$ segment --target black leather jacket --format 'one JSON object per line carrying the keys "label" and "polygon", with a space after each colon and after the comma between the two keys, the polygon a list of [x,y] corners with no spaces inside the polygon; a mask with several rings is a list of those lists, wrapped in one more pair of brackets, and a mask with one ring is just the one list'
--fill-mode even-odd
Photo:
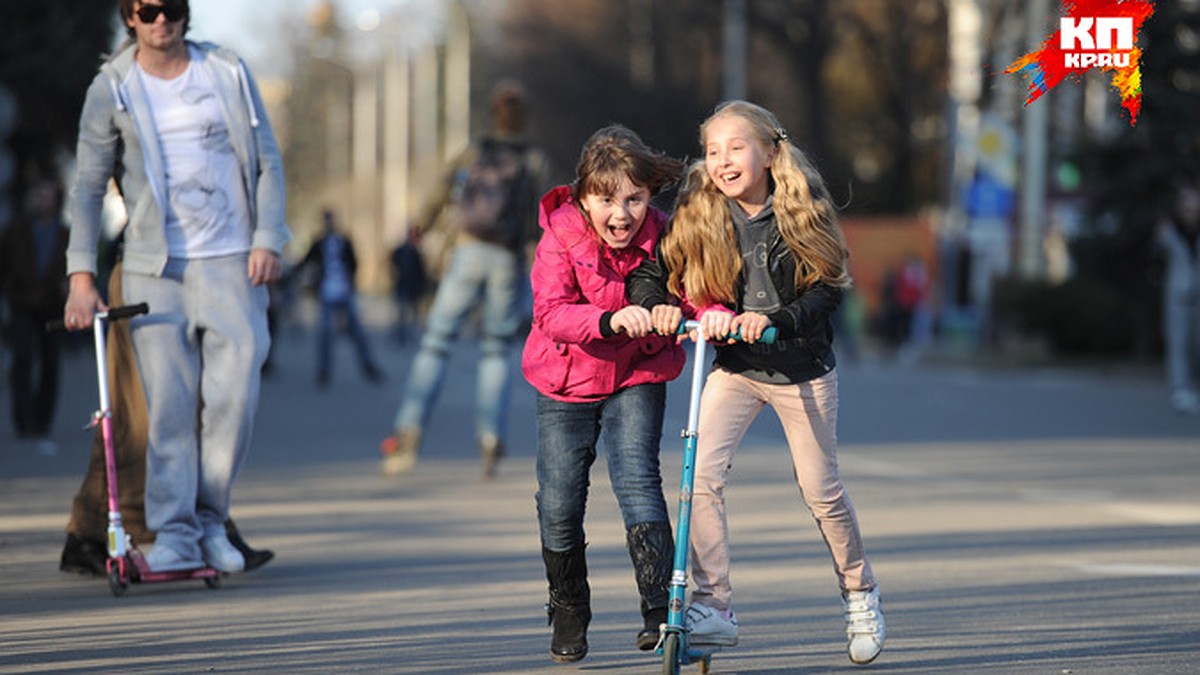
{"label": "black leather jacket", "polygon": [[[800,382],[821,376],[833,369],[837,362],[832,349],[833,335],[832,318],[842,299],[843,290],[820,281],[799,293],[795,285],[796,260],[778,232],[772,238],[768,258],[768,268],[782,307],[767,316],[779,332],[774,345],[716,344],[717,355],[716,364],[736,372],[744,368],[733,365],[745,361],[745,352],[795,352],[804,356],[805,363],[795,363],[791,378]],[[660,247],[654,257],[646,260],[628,277],[626,295],[630,302],[650,309],[659,304],[672,304],[676,302],[666,289],[667,272],[662,263]],[[733,310],[741,314],[745,283],[743,275],[739,275]]]}

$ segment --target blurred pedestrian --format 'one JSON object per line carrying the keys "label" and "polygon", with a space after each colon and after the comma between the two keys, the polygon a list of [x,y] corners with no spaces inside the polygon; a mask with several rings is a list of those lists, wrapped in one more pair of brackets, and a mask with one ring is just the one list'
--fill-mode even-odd
{"label": "blurred pedestrian", "polygon": [[908,255],[899,272],[895,288],[896,302],[899,312],[901,342],[898,355],[901,364],[908,366],[914,365],[932,338],[934,313],[932,305],[931,282],[929,272],[924,260],[919,254],[913,252]]}
{"label": "blurred pedestrian", "polygon": [[1189,182],[1178,189],[1173,206],[1160,223],[1158,230],[1158,241],[1165,254],[1165,275],[1163,287],[1163,305],[1167,379],[1170,388],[1172,406],[1181,413],[1194,414],[1200,412],[1200,391],[1196,388],[1200,381],[1200,188]]}
{"label": "blurred pedestrian", "polygon": [[839,362],[847,364],[858,364],[860,357],[859,348],[862,332],[862,300],[858,293],[852,289],[845,289],[842,300],[832,319],[836,342],[840,343]]}
{"label": "blurred pedestrian", "polygon": [[526,282],[524,248],[536,237],[536,205],[550,174],[545,153],[532,145],[525,132],[529,104],[523,86],[507,79],[494,86],[491,98],[492,131],[469,148],[453,165],[432,210],[417,223],[422,230],[429,228],[441,210],[454,238],[453,251],[428,313],[419,351],[412,363],[401,404],[393,423],[393,432],[381,443],[383,474],[394,475],[413,469],[426,427],[445,377],[451,348],[472,311],[481,308],[480,351],[477,375],[475,434],[486,477],[493,477],[505,450],[513,348],[526,311],[524,305]]}
{"label": "blurred pedestrian", "polygon": [[635,642],[640,650],[653,649],[659,640],[659,626],[667,621],[673,546],[670,523],[663,495],[659,459],[667,383],[681,372],[686,357],[673,336],[653,335],[649,310],[626,301],[624,277],[652,254],[666,223],[666,215],[650,205],[651,197],[677,180],[683,163],[648,148],[632,130],[612,125],[595,132],[583,146],[574,183],[554,188],[542,198],[539,218],[543,232],[532,268],[533,324],[522,357],[524,375],[537,391],[538,477],[537,510],[550,601],[547,607],[554,630],[549,654],[557,662],[581,660],[589,650],[586,635],[591,616],[584,525],[590,470],[597,457],[602,435],[612,487],[621,510],[641,601],[643,624]]}
{"label": "blurred pedestrian", "polygon": [[372,354],[368,338],[360,320],[357,304],[356,289],[357,258],[351,240],[338,229],[336,217],[332,210],[326,208],[322,213],[322,234],[313,244],[298,266],[302,272],[313,270],[313,282],[320,304],[320,311],[317,335],[318,356],[316,382],[322,389],[329,385],[332,372],[334,321],[341,319],[354,345],[363,376],[372,383],[382,383],[384,377]]}
{"label": "blurred pedestrian", "polygon": [[255,82],[240,57],[214,44],[185,41],[190,16],[188,0],[120,0],[119,10],[129,38],[101,67],[88,90],[81,115],[67,265],[71,288],[64,312],[64,325],[75,330],[89,329],[94,311],[106,308],[95,283],[102,203],[109,179],[116,179],[130,219],[124,230],[122,288],[129,303],[147,302],[151,313],[130,320],[131,338],[147,401],[148,427],[145,500],[146,526],[156,532],[156,542],[145,558],[151,571],[187,570],[206,564],[226,573],[244,570],[245,557],[228,539],[226,529],[233,482],[248,450],[270,336],[267,328],[268,283],[280,277],[282,249],[290,237],[286,224],[282,159]]}
{"label": "blurred pedestrian", "polygon": [[929,276],[923,260],[917,253],[909,252],[899,265],[889,268],[885,273],[880,289],[881,311],[881,326],[885,345],[890,353],[902,363],[911,365],[919,354],[929,332],[930,310],[927,304],[929,285]]}
{"label": "blurred pedestrian", "polygon": [[419,330],[420,303],[426,293],[428,281],[420,247],[421,233],[415,228],[410,228],[407,237],[394,248],[389,257],[393,294],[397,314],[393,332],[394,339],[401,344],[406,343],[415,330]]}
{"label": "blurred pedestrian", "polygon": [[[146,449],[148,440],[148,419],[145,398],[126,320],[108,324],[106,350],[106,364],[110,401],[110,414],[119,505],[123,527],[134,544],[140,546],[153,543],[156,536],[146,527],[145,506]],[[88,470],[72,502],[69,520],[65,530],[67,535],[60,558],[60,571],[102,576],[106,574],[108,509],[105,453],[102,433],[98,428],[94,434]],[[273,550],[254,550],[243,540],[231,517],[225,523],[228,539],[244,555],[246,571],[267,564],[274,556]],[[107,301],[113,306],[125,305],[122,292],[120,263],[116,263],[109,280]]]}
{"label": "blurred pedestrian", "polygon": [[[859,664],[872,662],[883,648],[884,628],[877,583],[866,555],[855,512],[837,469],[838,382],[831,319],[850,280],[846,265],[848,254],[831,199],[819,174],[770,112],[745,100],[722,103],[700,128],[704,158],[690,168],[659,257],[642,264],[627,281],[631,300],[651,310],[657,332],[673,334],[685,314],[672,295],[699,319],[704,338],[715,341],[715,365],[705,384],[700,405],[690,548],[694,588],[687,613],[692,645],[737,645],[739,628],[732,606],[729,535],[724,496],[734,453],[757,414],[769,404],[782,422],[791,453],[793,474],[830,553],[843,601],[849,659]],[[770,325],[779,331],[773,344],[757,343]],[[724,339],[736,331],[746,342]]]}
{"label": "blurred pedestrian", "polygon": [[56,180],[40,179],[29,188],[25,212],[0,234],[0,285],[10,313],[9,334],[12,350],[9,378],[11,389],[13,420],[18,437],[35,440],[41,454],[53,455],[57,447],[49,436],[57,404],[61,355],[62,333],[45,331],[45,323],[60,316],[66,296],[65,262],[68,234],[61,217],[62,189]]}

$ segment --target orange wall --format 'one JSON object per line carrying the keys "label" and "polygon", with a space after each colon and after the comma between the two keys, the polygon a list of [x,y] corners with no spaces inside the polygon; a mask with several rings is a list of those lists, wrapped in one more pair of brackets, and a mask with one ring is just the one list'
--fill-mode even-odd
{"label": "orange wall", "polygon": [[880,291],[887,270],[898,268],[909,255],[914,253],[924,258],[934,286],[938,285],[938,270],[936,241],[931,222],[926,218],[915,216],[907,217],[839,218],[850,251],[849,266],[854,282],[854,288],[865,305],[867,316],[876,316],[880,307]]}

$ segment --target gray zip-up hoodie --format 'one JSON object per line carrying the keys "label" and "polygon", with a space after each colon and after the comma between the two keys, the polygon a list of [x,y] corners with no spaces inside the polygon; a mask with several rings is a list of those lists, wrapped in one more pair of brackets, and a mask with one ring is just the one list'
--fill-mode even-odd
{"label": "gray zip-up hoodie", "polygon": [[[133,69],[136,45],[130,42],[103,64],[88,90],[81,115],[76,157],[77,171],[70,198],[71,233],[67,256],[67,273],[96,271],[98,242],[101,232],[102,201],[110,178],[116,179],[128,213],[123,257],[125,271],[160,276],[168,260],[164,212],[167,201],[164,159],[145,90]],[[285,221],[285,193],[282,159],[255,83],[244,63],[232,52],[212,43],[187,43],[208,55],[202,62],[217,91],[232,143],[242,168],[242,179],[251,213],[252,246],[280,253],[291,237]]]}

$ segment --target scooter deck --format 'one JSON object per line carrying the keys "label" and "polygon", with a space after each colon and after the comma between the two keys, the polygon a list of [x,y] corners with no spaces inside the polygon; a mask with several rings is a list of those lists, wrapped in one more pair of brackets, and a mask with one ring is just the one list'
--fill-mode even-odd
{"label": "scooter deck", "polygon": [[220,572],[214,568],[207,566],[177,570],[155,572],[150,569],[143,554],[138,549],[134,548],[127,553],[127,557],[132,563],[128,568],[130,572],[131,581],[139,583],[148,583],[197,579],[213,579],[219,577]]}
{"label": "scooter deck", "polygon": [[217,569],[207,566],[187,569],[155,572],[149,569],[144,557],[136,548],[129,548],[123,557],[109,558],[107,564],[110,589],[114,595],[123,596],[130,585],[136,583],[154,583],[191,580],[196,579],[203,580],[208,587],[214,589],[220,585],[220,573]]}

